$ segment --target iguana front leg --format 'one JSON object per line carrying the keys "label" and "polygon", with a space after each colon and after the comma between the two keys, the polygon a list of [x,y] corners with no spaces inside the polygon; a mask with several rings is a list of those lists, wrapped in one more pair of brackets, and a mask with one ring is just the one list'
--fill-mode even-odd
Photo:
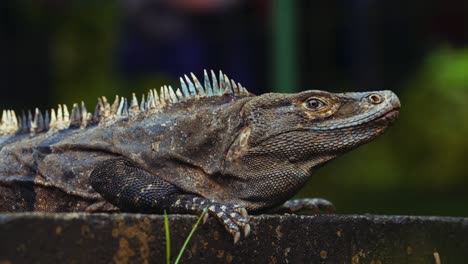
{"label": "iguana front leg", "polygon": [[206,199],[192,194],[184,194],[177,188],[173,185],[147,172],[125,159],[111,159],[100,163],[92,172],[90,176],[90,182],[93,189],[99,193],[109,202],[124,211],[146,213],[161,213],[165,209],[171,213],[183,213],[200,214],[206,207],[208,214],[215,217],[221,222],[228,232],[232,234],[236,243],[239,240],[241,235],[240,230],[243,229],[245,237],[249,234],[250,228],[247,218],[247,211],[238,205],[234,204],[224,204],[211,200]]}
{"label": "iguana front leg", "polygon": [[295,213],[308,210],[314,213],[324,212],[325,213],[334,213],[335,209],[334,205],[329,201],[321,198],[303,198],[299,199],[295,199],[289,200],[282,205],[278,207],[271,210],[270,212],[275,213]]}

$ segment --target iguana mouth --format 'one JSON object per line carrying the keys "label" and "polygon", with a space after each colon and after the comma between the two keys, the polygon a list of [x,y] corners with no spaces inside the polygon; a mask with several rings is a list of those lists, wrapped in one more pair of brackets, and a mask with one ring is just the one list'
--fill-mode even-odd
{"label": "iguana mouth", "polygon": [[[401,107],[397,106],[382,114],[377,116],[376,118],[370,119],[360,123],[341,127],[334,129],[340,129],[352,127],[357,127],[361,125],[370,123],[375,122],[381,123],[383,124],[392,123],[397,119],[399,115],[399,110],[400,108]],[[304,127],[306,128],[301,128],[288,130],[281,133],[276,134],[266,138],[259,142],[258,145],[262,144],[263,142],[267,141],[272,138],[276,137],[280,135],[296,131],[327,131],[334,130],[331,128],[326,129],[322,128],[318,129],[317,128],[309,127]]]}
{"label": "iguana mouth", "polygon": [[392,110],[386,112],[380,116],[369,122],[379,121],[378,122],[388,123],[392,123],[398,118],[399,114],[399,107],[398,107],[391,109]]}
{"label": "iguana mouth", "polygon": [[396,119],[398,117],[399,113],[399,109],[397,108],[398,109],[393,109],[385,113],[381,116],[376,119]]}

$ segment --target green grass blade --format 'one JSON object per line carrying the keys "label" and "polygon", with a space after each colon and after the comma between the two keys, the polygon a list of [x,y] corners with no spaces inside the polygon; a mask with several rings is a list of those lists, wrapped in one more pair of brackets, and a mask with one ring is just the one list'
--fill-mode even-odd
{"label": "green grass blade", "polygon": [[166,210],[164,210],[164,226],[165,230],[166,246],[166,264],[170,264],[171,244],[170,238],[169,221],[168,216]]}
{"label": "green grass blade", "polygon": [[174,263],[174,264],[178,264],[182,255],[186,248],[192,236],[199,224],[201,220],[204,216],[206,213],[206,208],[205,208],[195,224],[192,229],[185,241]]}

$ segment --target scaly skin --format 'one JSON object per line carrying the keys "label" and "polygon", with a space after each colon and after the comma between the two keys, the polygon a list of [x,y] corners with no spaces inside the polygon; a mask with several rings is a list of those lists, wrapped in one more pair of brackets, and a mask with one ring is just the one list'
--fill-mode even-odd
{"label": "scaly skin", "polygon": [[[208,93],[209,87],[201,87],[196,79],[197,96],[191,95],[182,100],[162,106],[153,111],[148,108],[129,116],[121,117],[106,110],[104,102],[98,109],[99,125],[94,124],[90,118],[84,128],[52,129],[52,122],[48,132],[0,137],[0,211],[123,211],[157,213],[165,209],[172,213],[199,213],[205,208],[224,225],[237,242],[243,232],[246,237],[250,230],[247,213],[274,212],[295,212],[302,209],[330,211],[334,208],[331,203],[322,199],[288,200],[305,184],[318,166],[377,137],[397,118],[400,104],[395,94],[389,91],[335,94],[322,91],[309,91],[293,94],[267,94],[256,96],[243,92],[226,92],[220,95],[200,96],[202,92]],[[212,83],[226,88],[226,83]],[[137,109],[133,103],[129,111]]]}

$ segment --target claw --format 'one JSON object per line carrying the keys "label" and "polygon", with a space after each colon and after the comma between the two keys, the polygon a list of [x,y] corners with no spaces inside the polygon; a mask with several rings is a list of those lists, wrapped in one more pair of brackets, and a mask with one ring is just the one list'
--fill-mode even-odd
{"label": "claw", "polygon": [[248,237],[250,233],[251,229],[249,224],[247,224],[243,226],[244,236],[244,237]]}
{"label": "claw", "polygon": [[207,211],[203,217],[202,222],[203,220],[203,224],[205,224],[207,221],[209,217],[209,213]]}
{"label": "claw", "polygon": [[239,208],[239,213],[245,218],[249,217],[248,216],[248,213],[246,209],[244,208]]}
{"label": "claw", "polygon": [[313,214],[317,214],[321,211],[320,210],[315,204],[311,204],[304,206],[309,209]]}
{"label": "claw", "polygon": [[325,209],[325,213],[330,214],[334,214],[336,212],[336,208],[332,205],[332,206]]}
{"label": "claw", "polygon": [[241,236],[241,233],[240,232],[236,232],[234,235],[234,244],[236,244],[239,240]]}

